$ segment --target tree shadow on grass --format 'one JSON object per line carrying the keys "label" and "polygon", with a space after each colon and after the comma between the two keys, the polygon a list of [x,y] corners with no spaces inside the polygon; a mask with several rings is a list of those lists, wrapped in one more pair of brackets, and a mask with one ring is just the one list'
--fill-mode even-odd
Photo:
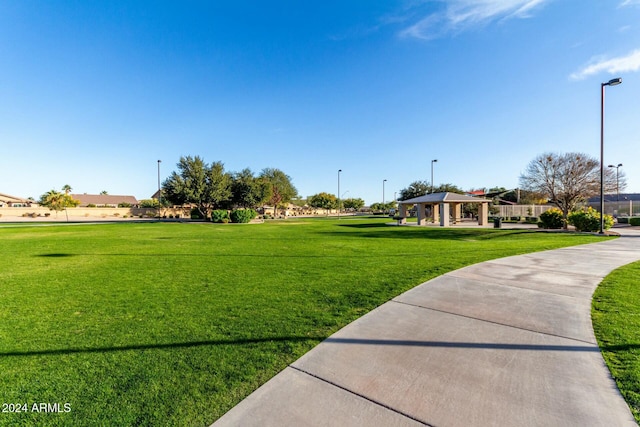
{"label": "tree shadow on grass", "polygon": [[65,253],[51,253],[47,254],[41,254],[35,255],[39,257],[56,258],[70,257],[75,256],[75,254]]}
{"label": "tree shadow on grass", "polygon": [[[414,239],[443,240],[483,240],[506,239],[513,236],[537,233],[536,231],[524,229],[518,230],[469,229],[461,229],[422,227],[403,227],[391,226],[384,224],[338,224],[339,228],[344,226],[345,230],[335,231],[322,231],[321,234],[329,234],[337,236],[345,236],[367,238]],[[346,231],[349,229],[354,229],[354,231]]]}

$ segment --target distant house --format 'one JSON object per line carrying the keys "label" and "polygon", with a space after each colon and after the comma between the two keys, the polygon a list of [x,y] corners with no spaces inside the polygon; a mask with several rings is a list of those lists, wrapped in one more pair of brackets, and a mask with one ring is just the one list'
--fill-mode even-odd
{"label": "distant house", "polygon": [[94,206],[99,207],[117,207],[122,204],[127,204],[133,207],[137,206],[139,203],[137,199],[133,196],[119,195],[104,195],[82,194],[70,194],[72,198],[80,201],[80,207]]}
{"label": "distant house", "polygon": [[1,193],[0,192],[0,207],[30,207],[36,203],[35,201],[21,198]]}

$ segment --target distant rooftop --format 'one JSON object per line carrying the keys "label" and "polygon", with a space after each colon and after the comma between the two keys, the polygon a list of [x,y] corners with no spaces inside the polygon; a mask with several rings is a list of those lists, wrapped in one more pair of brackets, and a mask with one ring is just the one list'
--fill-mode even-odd
{"label": "distant rooftop", "polygon": [[92,204],[98,206],[103,205],[112,206],[116,206],[121,203],[127,203],[131,205],[138,205],[139,203],[137,199],[133,196],[121,195],[104,195],[82,194],[71,194],[71,197],[81,202],[81,206],[86,206]]}

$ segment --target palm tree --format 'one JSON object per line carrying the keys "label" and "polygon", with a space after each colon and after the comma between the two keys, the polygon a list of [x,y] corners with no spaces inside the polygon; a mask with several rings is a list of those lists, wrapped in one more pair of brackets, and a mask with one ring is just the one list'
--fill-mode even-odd
{"label": "palm tree", "polygon": [[62,187],[62,189],[67,196],[70,192],[71,192],[72,188],[70,185],[66,184]]}

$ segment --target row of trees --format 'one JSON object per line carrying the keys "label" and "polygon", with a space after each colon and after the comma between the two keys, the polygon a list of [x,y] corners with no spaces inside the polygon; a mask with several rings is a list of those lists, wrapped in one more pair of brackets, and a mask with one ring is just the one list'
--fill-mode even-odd
{"label": "row of trees", "polygon": [[340,200],[337,199],[336,195],[323,192],[307,197],[307,205],[314,208],[324,209],[328,212],[335,209],[356,211],[362,208],[365,203],[363,199],[357,198],[351,198]]}
{"label": "row of trees", "polygon": [[234,207],[250,208],[254,209],[266,205],[274,206],[275,210],[288,204],[297,194],[297,189],[293,186],[291,178],[279,169],[265,168],[256,177],[249,168],[236,173],[225,172],[223,164],[219,162],[208,164],[198,156],[181,157],[177,165],[177,169],[162,184],[162,192],[161,203],[168,205],[177,205],[192,204],[204,218],[210,218],[212,210],[221,209],[230,209]]}

